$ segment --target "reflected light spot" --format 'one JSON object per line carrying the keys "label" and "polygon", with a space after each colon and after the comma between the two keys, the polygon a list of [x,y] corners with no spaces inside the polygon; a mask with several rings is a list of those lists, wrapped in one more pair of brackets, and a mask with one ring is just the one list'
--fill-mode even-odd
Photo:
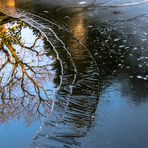
{"label": "reflected light spot", "polygon": [[78,41],[82,41],[80,42],[85,43],[85,40],[87,32],[85,27],[83,26],[85,26],[84,23],[84,16],[82,15],[81,15],[77,16],[77,17],[73,19],[73,24],[72,28],[74,36],[78,39],[80,40]]}
{"label": "reflected light spot", "polygon": [[7,0],[7,6],[11,7],[15,7],[15,0]]}
{"label": "reflected light spot", "polygon": [[80,23],[76,28],[75,27],[74,33],[77,38],[79,38],[79,40],[82,40],[85,36],[85,29],[83,25],[83,24]]}
{"label": "reflected light spot", "polygon": [[[77,16],[73,17],[71,24],[71,27],[70,27],[74,37],[80,42],[81,42],[81,44],[85,45],[87,36],[87,28],[85,26],[84,18],[83,14],[78,14],[80,15],[75,15]],[[72,43],[69,45],[71,50],[70,51],[72,55],[76,60],[77,58],[77,62],[80,61],[85,58],[85,50],[82,48],[78,48],[80,47],[79,44],[80,43]]]}
{"label": "reflected light spot", "polygon": [[88,2],[84,1],[79,2],[80,5],[86,4]]}

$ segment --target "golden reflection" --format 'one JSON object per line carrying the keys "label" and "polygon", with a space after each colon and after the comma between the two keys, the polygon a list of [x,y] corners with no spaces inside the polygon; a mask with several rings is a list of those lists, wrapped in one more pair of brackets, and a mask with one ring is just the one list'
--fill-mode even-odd
{"label": "golden reflection", "polygon": [[86,44],[87,32],[87,28],[85,26],[84,18],[84,14],[82,13],[78,14],[76,14],[72,19],[71,25],[70,27],[74,37],[78,40],[76,41],[78,42],[71,40],[69,44],[70,49],[70,53],[71,53],[74,59],[78,59],[75,61],[78,62],[84,59],[85,57],[86,59],[85,53],[86,55],[86,48],[85,50],[82,46],[82,44],[84,45]]}
{"label": "golden reflection", "polygon": [[85,44],[87,34],[87,30],[85,26],[84,19],[84,15],[82,14],[78,14],[80,15],[76,15],[72,20],[72,24],[71,22],[72,26],[71,27],[74,37],[76,37],[81,43]]}
{"label": "golden reflection", "polygon": [[15,7],[15,0],[7,0],[6,3],[7,6],[11,7]]}
{"label": "golden reflection", "polygon": [[5,14],[6,10],[7,12],[8,10],[11,15],[15,15],[16,13],[16,7],[15,9],[16,4],[15,0],[0,0],[0,12],[4,12]]}
{"label": "golden reflection", "polygon": [[1,8],[6,9],[8,7],[15,7],[16,3],[15,0],[4,0],[0,1],[0,9],[3,9]]}

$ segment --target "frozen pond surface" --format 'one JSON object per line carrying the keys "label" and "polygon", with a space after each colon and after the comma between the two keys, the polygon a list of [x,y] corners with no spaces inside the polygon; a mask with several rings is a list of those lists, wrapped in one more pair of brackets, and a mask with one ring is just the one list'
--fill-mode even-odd
{"label": "frozen pond surface", "polygon": [[[13,70],[11,61],[6,68],[0,71],[1,79],[2,94],[1,95],[1,123],[0,132],[2,137],[0,143],[2,148],[8,148],[11,146],[6,143],[12,143],[16,148],[23,147],[41,148],[48,147],[59,148],[68,147],[99,148],[108,148],[112,147],[117,148],[129,148],[133,147],[138,148],[147,148],[148,144],[147,140],[148,134],[148,69],[148,55],[147,42],[148,36],[147,23],[148,5],[147,1],[130,0],[122,1],[115,0],[111,1],[96,0],[94,1],[52,1],[48,0],[38,1],[28,0],[24,1],[18,0],[15,1],[11,0],[4,1],[0,0],[0,11],[11,16],[9,17],[1,14],[1,27],[0,42],[5,43],[7,39],[16,50],[16,55],[9,44],[6,44],[0,53],[2,63],[0,63],[2,68],[4,60],[8,60],[8,55],[5,50],[11,55],[12,61],[16,63],[17,72],[14,72],[13,78],[17,77],[16,85],[11,88],[12,96],[8,95],[11,90],[4,85],[8,80],[9,75]],[[22,61],[25,67],[27,62],[29,64],[26,70],[31,77],[36,74],[31,70],[34,69],[38,74],[34,81],[43,87],[40,94],[36,89],[26,75],[25,84],[30,84],[24,89],[30,92],[22,98],[21,86],[19,82],[23,73],[19,67],[22,67]],[[36,117],[35,110],[35,106],[40,104],[40,96],[44,100],[39,111],[40,115]],[[5,121],[4,115],[5,108],[10,118]],[[18,100],[16,111],[12,111],[12,107],[15,106]],[[17,98],[15,102],[9,102],[10,98]],[[3,136],[10,132],[13,132],[9,137]],[[12,32],[9,35],[6,30],[10,28]],[[29,119],[30,126],[24,126]],[[16,25],[18,25],[15,30],[11,29]],[[16,35],[21,28],[21,34]],[[3,96],[5,91],[8,96]],[[39,38],[39,42],[36,42],[36,38]],[[17,17],[18,19],[14,19],[10,17]],[[23,99],[23,103],[18,103]],[[22,132],[20,136],[18,131]],[[36,70],[35,66],[39,66]],[[3,102],[3,98],[7,100]],[[52,93],[48,90],[53,90]],[[34,41],[37,45],[35,47]],[[18,63],[18,56],[20,59]],[[28,107],[28,103],[31,108]],[[24,144],[21,144],[23,140]]]}

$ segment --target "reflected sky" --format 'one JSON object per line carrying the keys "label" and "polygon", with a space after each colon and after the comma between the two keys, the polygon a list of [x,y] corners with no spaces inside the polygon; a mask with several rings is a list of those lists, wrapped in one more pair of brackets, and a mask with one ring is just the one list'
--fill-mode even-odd
{"label": "reflected sky", "polygon": [[[0,135],[1,139],[0,141],[0,145],[4,148],[16,147],[17,148],[24,147],[26,148],[31,142],[32,136],[33,138],[39,129],[41,123],[37,121],[38,122],[33,122],[32,125],[28,126],[26,125],[23,120],[17,119],[14,121],[14,120],[10,122],[8,123],[10,124],[5,125],[1,125],[0,128]],[[27,126],[27,128],[25,127]]]}
{"label": "reflected sky", "polygon": [[[56,60],[54,60],[54,51],[50,51],[52,55],[49,54],[49,48],[45,44],[44,37],[37,31],[30,27],[25,23],[19,20],[13,21],[0,26],[0,32],[1,30],[0,39],[1,43],[0,62],[0,87],[1,95],[0,93],[1,98],[0,103],[1,115],[0,120],[1,124],[6,123],[10,120],[23,117],[29,125],[31,122],[51,113],[54,103],[54,97],[56,89],[55,85],[53,82],[56,75],[55,64]],[[4,20],[2,19],[2,22],[5,21],[5,17]],[[4,16],[0,16],[3,18]],[[22,113],[24,114],[22,117]]]}
{"label": "reflected sky", "polygon": [[1,47],[0,56],[0,115],[0,138],[1,136],[0,145],[5,148],[16,147],[27,147],[31,141],[32,137],[37,133],[41,124],[48,115],[48,118],[53,110],[55,99],[55,92],[59,84],[59,76],[57,76],[57,71],[60,71],[60,66],[59,62],[56,58],[55,51],[49,48],[49,45],[45,38],[36,30],[27,24],[17,19],[13,19],[9,17],[2,14],[0,16],[0,49]]}
{"label": "reflected sky", "polygon": [[[148,114],[147,116],[148,108],[148,104],[147,100],[148,100],[147,88],[148,86],[146,81],[136,79],[132,80],[133,79],[130,80],[127,78],[123,76],[123,77],[119,79],[114,77],[114,79],[112,79],[108,80],[109,85],[105,88],[101,92],[99,105],[96,112],[96,126],[92,127],[92,128],[89,134],[84,142],[83,141],[82,147],[86,147],[88,146],[90,142],[92,147],[93,147],[97,146],[103,148],[118,147],[122,148],[129,147],[133,147],[137,148],[142,147],[147,147],[147,142],[148,130],[147,126],[148,120]],[[107,84],[107,82],[104,83]]]}

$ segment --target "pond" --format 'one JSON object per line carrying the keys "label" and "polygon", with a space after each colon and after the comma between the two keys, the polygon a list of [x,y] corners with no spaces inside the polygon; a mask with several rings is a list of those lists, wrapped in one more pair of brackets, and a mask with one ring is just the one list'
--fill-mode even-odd
{"label": "pond", "polygon": [[38,148],[51,147],[57,148],[70,147],[94,148],[127,147],[144,148],[148,147],[147,139],[148,133],[147,122],[148,124],[148,95],[147,91],[148,87],[148,69],[147,32],[147,20],[146,9],[147,4],[145,1],[139,2],[127,1],[127,3],[115,1],[61,1],[35,1],[31,0],[21,1],[22,0],[8,1],[1,1],[0,10],[0,45],[0,90],[1,94],[0,107],[0,119],[1,123],[0,128],[0,147],[7,148],[13,147],[17,148],[24,147]]}

